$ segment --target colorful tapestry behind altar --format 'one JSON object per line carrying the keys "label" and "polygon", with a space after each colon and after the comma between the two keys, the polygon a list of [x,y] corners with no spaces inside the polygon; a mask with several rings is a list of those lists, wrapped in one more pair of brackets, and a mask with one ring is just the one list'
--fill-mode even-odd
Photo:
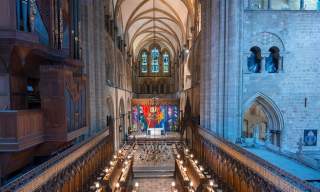
{"label": "colorful tapestry behind altar", "polygon": [[134,105],[132,108],[132,114],[133,112],[132,120],[133,130],[138,131],[138,130],[143,131],[147,131],[148,128],[164,128],[165,131],[177,131],[178,128],[179,110],[177,105],[168,104],[164,104],[157,106],[143,105],[137,104],[139,105]]}

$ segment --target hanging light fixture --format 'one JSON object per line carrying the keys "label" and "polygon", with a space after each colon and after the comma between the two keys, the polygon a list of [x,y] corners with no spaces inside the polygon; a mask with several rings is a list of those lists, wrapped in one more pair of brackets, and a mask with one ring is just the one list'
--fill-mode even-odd
{"label": "hanging light fixture", "polygon": [[[158,103],[157,104],[158,99],[155,94],[155,90],[153,90],[152,104],[153,112],[152,110],[153,114],[152,117],[154,122],[155,121],[157,117],[157,113],[156,110]],[[153,0],[153,46],[155,46],[156,34],[156,22],[155,24],[156,20],[155,5],[155,0]],[[153,76],[154,79],[153,80],[155,86],[155,81],[156,79],[154,74]],[[153,61],[154,63],[153,59],[153,55],[152,58],[152,68],[153,66]],[[153,49],[152,51],[151,49],[151,55],[152,53]],[[155,131],[153,131],[154,133],[155,135]],[[154,85],[153,87],[155,87]]]}
{"label": "hanging light fixture", "polygon": [[155,29],[156,31],[155,26],[156,28],[155,23],[155,18],[156,20],[155,15],[155,0],[153,0],[153,42],[155,43],[156,34]]}

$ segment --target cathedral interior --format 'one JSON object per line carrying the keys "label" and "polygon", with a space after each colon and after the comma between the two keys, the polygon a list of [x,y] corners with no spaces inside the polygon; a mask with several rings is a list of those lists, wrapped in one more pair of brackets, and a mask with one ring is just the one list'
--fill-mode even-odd
{"label": "cathedral interior", "polygon": [[317,140],[320,128],[320,0],[0,0],[0,192],[220,192],[320,192],[320,144]]}

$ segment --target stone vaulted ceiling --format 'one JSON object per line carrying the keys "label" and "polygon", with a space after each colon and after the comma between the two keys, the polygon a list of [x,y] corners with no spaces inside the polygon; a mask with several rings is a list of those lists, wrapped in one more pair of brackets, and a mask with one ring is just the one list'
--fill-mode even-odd
{"label": "stone vaulted ceiling", "polygon": [[189,37],[189,32],[193,18],[193,0],[117,0],[114,5],[117,18],[122,21],[122,31],[125,35],[126,40],[128,44],[129,51],[137,54],[141,48],[153,43],[156,42],[168,48],[172,53],[174,55],[180,51],[186,43],[186,41]]}

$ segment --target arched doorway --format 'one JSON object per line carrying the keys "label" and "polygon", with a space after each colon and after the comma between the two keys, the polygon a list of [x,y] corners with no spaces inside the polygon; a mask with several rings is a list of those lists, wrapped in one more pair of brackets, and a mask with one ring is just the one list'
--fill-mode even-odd
{"label": "arched doorway", "polygon": [[119,136],[119,143],[120,147],[124,144],[126,131],[125,130],[125,108],[123,99],[121,98],[119,105],[119,124],[118,128]]}
{"label": "arched doorway", "polygon": [[114,104],[111,96],[110,96],[108,97],[107,98],[107,113],[106,118],[107,122],[107,126],[109,130],[110,134],[114,134]]}
{"label": "arched doorway", "polygon": [[133,131],[132,129],[131,118],[131,99],[129,98],[127,98],[127,116],[128,114],[127,123],[127,135],[131,135]]}
{"label": "arched doorway", "polygon": [[273,146],[280,147],[281,145],[281,132],[283,125],[283,121],[282,116],[278,108],[271,99],[259,93],[253,99],[249,100],[245,106],[245,110],[243,115],[242,138],[248,138],[253,139],[255,143],[264,144],[272,144]]}

